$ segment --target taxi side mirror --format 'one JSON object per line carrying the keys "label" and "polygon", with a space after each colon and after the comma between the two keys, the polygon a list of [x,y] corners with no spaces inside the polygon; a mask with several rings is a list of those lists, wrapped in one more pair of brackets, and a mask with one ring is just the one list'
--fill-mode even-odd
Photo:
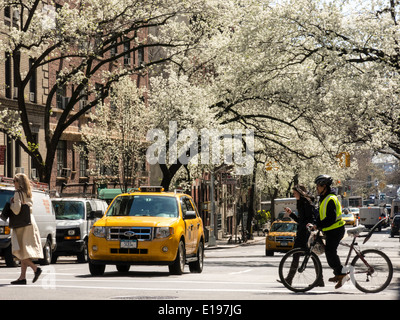
{"label": "taxi side mirror", "polygon": [[195,219],[196,217],[196,212],[194,211],[187,211],[185,215],[184,219]]}

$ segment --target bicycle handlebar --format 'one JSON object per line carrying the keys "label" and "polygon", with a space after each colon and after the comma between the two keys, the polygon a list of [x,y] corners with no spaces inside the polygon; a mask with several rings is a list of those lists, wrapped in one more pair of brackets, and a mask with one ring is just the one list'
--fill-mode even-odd
{"label": "bicycle handlebar", "polygon": [[372,235],[372,234],[375,230],[376,229],[388,219],[389,218],[383,218],[385,219],[381,219],[378,223],[377,222],[369,232],[367,235],[361,237],[365,237],[364,242],[363,240],[363,244],[364,244],[369,240]]}

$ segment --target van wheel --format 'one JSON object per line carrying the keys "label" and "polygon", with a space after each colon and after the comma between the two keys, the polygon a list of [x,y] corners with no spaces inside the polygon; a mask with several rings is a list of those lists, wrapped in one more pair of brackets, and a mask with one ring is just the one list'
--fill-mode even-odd
{"label": "van wheel", "polygon": [[4,250],[4,256],[7,268],[8,267],[17,267],[17,265],[14,260],[14,256],[12,254],[12,248],[11,244],[6,248]]}
{"label": "van wheel", "polygon": [[176,258],[172,265],[169,266],[169,271],[171,275],[182,275],[184,271],[185,263],[185,247],[183,242],[182,239],[179,243],[177,254]]}
{"label": "van wheel", "polygon": [[92,264],[89,260],[88,266],[89,264],[89,270],[92,276],[100,276],[104,274],[106,265],[96,264]]}
{"label": "van wheel", "polygon": [[58,259],[58,254],[54,253],[52,255],[51,264],[56,264]]}
{"label": "van wheel", "polygon": [[88,247],[87,243],[88,241],[89,240],[85,239],[84,244],[82,251],[77,254],[77,259],[78,263],[86,263],[88,260]]}
{"label": "van wheel", "polygon": [[51,244],[49,240],[47,238],[46,243],[43,249],[43,256],[44,258],[39,260],[40,265],[48,265],[51,263],[52,259],[52,253]]}

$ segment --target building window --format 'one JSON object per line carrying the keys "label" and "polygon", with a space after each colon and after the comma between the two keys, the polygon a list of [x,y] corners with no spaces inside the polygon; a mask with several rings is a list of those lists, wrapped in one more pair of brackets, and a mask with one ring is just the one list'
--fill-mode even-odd
{"label": "building window", "polygon": [[[30,79],[30,83],[29,88],[30,88],[29,99],[30,102],[36,102],[36,98],[37,74],[36,70],[34,70]],[[30,58],[29,61],[29,68],[32,69],[34,63],[34,59]]]}
{"label": "building window", "polygon": [[12,97],[11,88],[12,90],[12,79],[11,62],[11,58],[9,54],[7,52],[5,55],[5,97],[11,99]]}
{"label": "building window", "polygon": [[111,57],[115,57],[116,56],[118,52],[117,41],[115,40],[114,39],[111,43],[110,53]]}
{"label": "building window", "polygon": [[144,47],[140,47],[138,50],[138,64],[140,67],[143,63],[144,65]]}
{"label": "building window", "polygon": [[61,139],[58,143],[57,148],[57,176],[60,177],[62,172],[62,169],[66,167],[67,160],[66,157],[66,141],[62,140]]}
{"label": "building window", "polygon": [[88,152],[87,148],[84,145],[83,149],[84,150],[80,152],[79,159],[79,176],[82,177],[87,177],[88,175],[88,160],[87,156]]}
{"label": "building window", "polygon": [[4,9],[4,22],[6,26],[10,26],[11,24],[11,10],[10,6],[6,6]]}
{"label": "building window", "polygon": [[124,66],[130,66],[131,64],[130,43],[130,42],[126,40],[127,42],[124,43]]}
{"label": "building window", "polygon": [[66,85],[62,85],[57,88],[56,97],[56,104],[57,108],[64,110],[68,104],[69,100],[66,96]]}

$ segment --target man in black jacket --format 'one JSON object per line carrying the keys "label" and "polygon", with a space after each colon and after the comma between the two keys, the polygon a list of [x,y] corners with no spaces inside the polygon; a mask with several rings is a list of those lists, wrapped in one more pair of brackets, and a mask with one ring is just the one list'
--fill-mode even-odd
{"label": "man in black jacket", "polygon": [[337,253],[337,249],[340,241],[343,237],[345,232],[345,223],[342,219],[341,205],[336,195],[332,192],[331,187],[333,180],[329,175],[320,175],[315,180],[317,187],[317,191],[320,197],[319,202],[319,213],[316,218],[316,224],[318,229],[322,230],[326,238],[325,252],[328,264],[333,270],[335,276],[329,279],[329,281],[337,283],[335,287],[337,289],[341,287],[346,280],[346,274],[341,271],[343,267]]}

